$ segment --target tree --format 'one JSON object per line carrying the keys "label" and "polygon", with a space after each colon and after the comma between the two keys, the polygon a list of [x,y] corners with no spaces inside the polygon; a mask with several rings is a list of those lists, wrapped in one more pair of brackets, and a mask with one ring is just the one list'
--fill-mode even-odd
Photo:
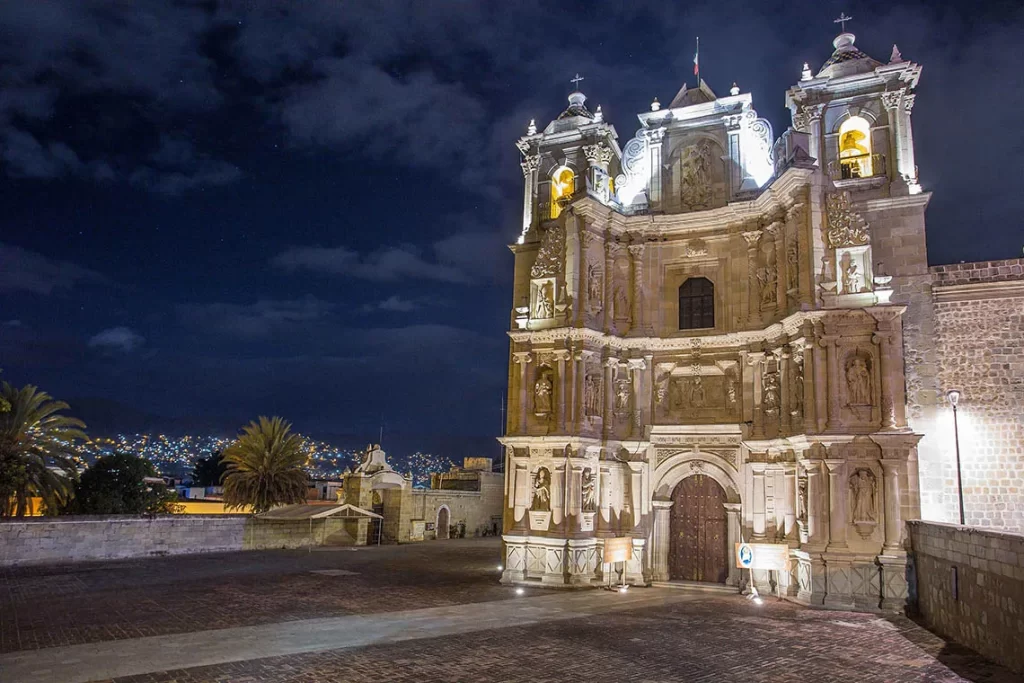
{"label": "tree", "polygon": [[65,403],[54,399],[31,384],[19,389],[4,381],[0,386],[0,397],[9,409],[0,412],[0,517],[32,514],[32,498],[41,498],[46,512],[55,513],[66,503],[77,476],[78,457],[74,449],[74,442],[87,439],[82,421],[58,413],[70,407]]}
{"label": "tree", "polygon": [[220,485],[227,470],[227,465],[220,450],[213,450],[209,456],[200,458],[196,462],[193,469],[192,478],[192,482],[194,486],[200,486],[204,487]]}
{"label": "tree", "polygon": [[98,458],[81,476],[79,482],[75,485],[74,498],[66,511],[81,514],[118,514],[141,515],[166,514],[178,511],[177,494],[160,480],[154,466],[148,460],[129,454],[120,453]]}
{"label": "tree", "polygon": [[268,418],[261,416],[257,422],[252,422],[244,428],[238,439],[225,449],[223,456],[228,468],[223,478],[225,506],[230,510],[251,506],[255,515],[279,505],[304,502],[307,490],[307,477],[304,468],[308,457],[302,449],[302,438],[291,432],[291,425],[280,417]]}

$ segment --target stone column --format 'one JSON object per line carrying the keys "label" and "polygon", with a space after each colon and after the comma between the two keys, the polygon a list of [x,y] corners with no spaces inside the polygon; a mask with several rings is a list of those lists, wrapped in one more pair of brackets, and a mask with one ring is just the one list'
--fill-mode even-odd
{"label": "stone column", "polygon": [[567,350],[556,350],[553,355],[558,364],[559,383],[558,424],[559,433],[565,433],[567,424],[567,403],[566,399],[567,383],[567,368],[566,361],[570,360],[571,356],[571,352]]}
{"label": "stone column", "polygon": [[661,163],[662,143],[666,128],[657,128],[644,131],[648,147],[650,164],[649,199],[649,207],[654,208],[660,205],[662,198]]}
{"label": "stone column", "polygon": [[796,525],[796,509],[797,505],[796,482],[796,463],[786,463],[783,468],[784,484],[784,494],[785,506],[784,510],[785,528],[785,535],[786,539],[791,541],[800,539]]}
{"label": "stone column", "polygon": [[766,464],[762,462],[758,462],[749,464],[752,473],[753,483],[752,500],[753,520],[753,540],[760,541],[765,539],[766,522],[765,499],[765,476]]}
{"label": "stone column", "polygon": [[748,319],[751,324],[760,320],[760,310],[759,283],[757,277],[757,267],[758,247],[761,234],[759,229],[742,233],[747,245],[748,283]]}
{"label": "stone column", "polygon": [[539,167],[540,155],[526,155],[521,163],[521,167],[524,175],[524,196],[522,230],[520,241],[521,243],[532,226],[533,222],[534,199],[536,191],[537,179],[537,172]]}
{"label": "stone column", "polygon": [[727,563],[729,568],[728,572],[727,585],[734,586],[739,586],[741,578],[740,571],[736,566],[734,556],[736,543],[740,542],[740,522],[741,504],[737,503],[725,503],[724,506],[727,516]]}
{"label": "stone column", "polygon": [[670,524],[670,513],[673,500],[653,500],[654,516],[653,548],[654,563],[654,579],[660,581],[666,581],[670,579],[669,572]]}
{"label": "stone column", "polygon": [[520,367],[518,411],[519,413],[519,426],[518,430],[520,434],[526,434],[527,430],[527,415],[529,410],[528,399],[527,366],[532,362],[532,356],[531,352],[513,352],[513,359]]}
{"label": "stone column", "polygon": [[643,292],[643,256],[645,248],[645,244],[636,244],[628,246],[628,251],[632,257],[633,273],[633,325],[632,329],[638,334],[644,333],[645,329],[645,322]]}
{"label": "stone column", "polygon": [[847,503],[845,474],[846,470],[846,461],[839,459],[828,459],[824,461],[828,470],[829,480],[829,540],[828,551],[847,549],[847,536],[846,507]]}
{"label": "stone column", "polygon": [[899,481],[898,475],[901,461],[894,459],[880,459],[880,463],[883,469],[884,491],[884,551],[901,551],[901,535],[902,523]]}

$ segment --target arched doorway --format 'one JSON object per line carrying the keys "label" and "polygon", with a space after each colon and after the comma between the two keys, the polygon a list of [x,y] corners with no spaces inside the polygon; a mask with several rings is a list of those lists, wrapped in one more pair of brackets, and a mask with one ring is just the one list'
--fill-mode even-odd
{"label": "arched doorway", "polygon": [[437,516],[436,530],[435,539],[448,539],[450,535],[450,513],[448,507],[442,506],[438,511]]}
{"label": "arched doorway", "polygon": [[712,477],[699,473],[681,480],[673,491],[670,524],[669,579],[678,580],[724,583],[728,576],[727,517],[724,505],[727,501],[725,491]]}

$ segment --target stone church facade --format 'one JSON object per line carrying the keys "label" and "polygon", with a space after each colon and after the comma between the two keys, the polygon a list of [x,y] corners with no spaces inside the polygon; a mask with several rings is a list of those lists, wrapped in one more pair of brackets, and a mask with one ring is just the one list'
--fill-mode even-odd
{"label": "stone church facade", "polygon": [[[801,80],[786,93],[793,125],[778,138],[738,87],[719,97],[703,81],[639,115],[640,131],[621,147],[615,128],[576,91],[565,111],[541,131],[533,123],[518,142],[525,182],[522,233],[516,244],[510,357],[504,516],[504,582],[584,587],[622,578],[602,561],[606,539],[631,537],[633,552],[623,571],[629,583],[676,580],[769,584],[799,602],[847,607],[898,606],[907,595],[904,521],[922,516],[920,430],[914,419],[937,418],[940,391],[934,374],[910,374],[911,348],[934,348],[934,309],[925,245],[925,212],[930,196],[918,183],[911,115],[921,68],[895,50],[886,64],[860,52],[850,32],[836,37],[833,54],[816,74],[805,65]],[[789,544],[791,573],[740,575],[733,560],[733,544],[742,540]],[[936,364],[935,354],[925,354],[918,365]]]}

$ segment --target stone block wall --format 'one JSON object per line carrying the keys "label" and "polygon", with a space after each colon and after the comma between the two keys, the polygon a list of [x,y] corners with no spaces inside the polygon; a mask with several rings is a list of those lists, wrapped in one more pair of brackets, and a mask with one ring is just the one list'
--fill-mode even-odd
{"label": "stone block wall", "polygon": [[89,516],[62,518],[38,518],[0,523],[0,566],[61,563],[253,549],[300,548],[315,545],[351,545],[351,523],[341,519],[313,520],[312,531],[308,520],[270,520],[254,519],[246,515],[179,515],[150,518],[123,516]]}
{"label": "stone block wall", "polygon": [[1024,673],[1024,596],[1024,535],[937,523],[910,521],[908,525],[915,565],[917,606],[928,627],[1018,672]]}

